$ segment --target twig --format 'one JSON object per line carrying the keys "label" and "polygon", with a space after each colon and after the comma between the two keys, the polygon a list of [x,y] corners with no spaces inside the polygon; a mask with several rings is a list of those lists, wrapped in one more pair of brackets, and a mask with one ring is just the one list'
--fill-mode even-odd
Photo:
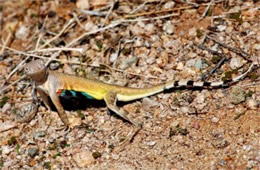
{"label": "twig", "polygon": [[[18,54],[19,54],[32,57],[38,58],[42,59],[47,60],[50,58],[42,56],[41,56],[34,54],[30,54],[20,51],[17,50],[9,47],[7,47],[5,48]],[[149,78],[160,79],[159,77],[153,76],[146,76],[133,73],[127,72],[126,71],[114,68],[111,67],[105,64],[99,64],[102,65],[112,70],[113,70],[127,74],[143,77]],[[56,61],[63,63],[69,64],[73,64],[86,66],[93,67],[99,67],[101,66],[92,65],[79,62],[76,62],[64,60],[54,58],[53,60]],[[0,43],[0,47],[2,46]]]}
{"label": "twig", "polygon": [[83,25],[81,23],[78,18],[77,14],[73,12],[73,16],[76,21],[83,30],[87,31]]}
{"label": "twig", "polygon": [[207,7],[206,8],[203,14],[200,18],[199,20],[202,20],[206,15],[210,8],[210,7],[214,1],[215,0],[211,0]]}
{"label": "twig", "polygon": [[36,43],[35,49],[36,51],[39,47],[40,40],[42,39],[43,34],[43,30],[46,24],[47,18],[48,20],[48,15],[47,15],[44,20],[42,27],[41,27],[39,36]]}
{"label": "twig", "polygon": [[24,60],[17,65],[11,72],[11,74],[10,72],[6,79],[2,84],[1,86],[2,88],[5,84],[10,78],[18,69],[22,67],[22,66],[30,57],[31,56],[27,56]]}
{"label": "twig", "polygon": [[74,21],[74,19],[70,19],[69,21],[57,35],[49,40],[44,44],[39,48],[42,48],[49,44],[63,34],[63,33]]}
{"label": "twig", "polygon": [[112,12],[113,9],[115,4],[119,1],[118,0],[114,0],[113,3],[112,3],[110,8],[108,12],[102,25],[103,28],[104,26],[105,25],[108,18]]}
{"label": "twig", "polygon": [[87,10],[81,9],[81,12],[87,15],[98,16],[106,16],[107,13],[106,12],[94,11]]}
{"label": "twig", "polygon": [[210,49],[201,44],[200,45],[196,45],[197,47],[203,50],[205,50],[215,55],[223,57],[221,59],[216,65],[209,73],[205,75],[203,80],[208,80],[211,75],[219,68],[220,68],[227,59],[227,58],[224,54],[220,53],[219,53],[216,51]]}
{"label": "twig", "polygon": [[210,39],[224,47],[227,48],[233,52],[240,55],[241,56],[246,60],[248,61],[252,61],[246,57],[248,57],[251,56],[249,54],[245,52],[241,49],[239,49],[228,46],[225,44],[221,42],[220,42],[212,37],[207,35],[205,36]]}
{"label": "twig", "polygon": [[187,9],[194,8],[191,6],[188,6],[184,7],[170,9],[166,9],[159,11],[153,11],[136,14],[123,16],[125,17],[123,18],[129,18],[138,17],[146,15],[152,15],[157,14],[170,12],[182,10]]}
{"label": "twig", "polygon": [[0,55],[3,55],[5,48],[10,39],[12,35],[12,34],[13,33],[9,32],[7,37],[6,40],[5,40],[1,50]]}
{"label": "twig", "polygon": [[1,87],[0,91],[0,95],[1,94],[6,90],[17,83],[22,80],[27,76],[23,75],[21,78],[13,82],[7,86],[5,87]]}
{"label": "twig", "polygon": [[56,47],[58,48],[52,48],[40,49],[29,51],[27,52],[30,53],[44,52],[59,51],[76,51],[82,53],[83,53],[84,49],[82,48],[68,48],[64,47],[60,48]]}

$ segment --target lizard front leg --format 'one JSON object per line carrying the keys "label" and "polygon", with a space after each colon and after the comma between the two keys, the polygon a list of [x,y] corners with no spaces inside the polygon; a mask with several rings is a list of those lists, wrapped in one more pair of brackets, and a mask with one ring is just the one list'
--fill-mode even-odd
{"label": "lizard front leg", "polygon": [[64,124],[67,126],[69,126],[69,121],[65,112],[60,102],[60,100],[55,90],[52,89],[49,91],[49,95],[58,112],[59,116]]}
{"label": "lizard front leg", "polygon": [[49,109],[47,110],[51,111],[51,104],[48,98],[48,95],[42,90],[38,88],[37,91],[42,99],[44,103],[44,105]]}

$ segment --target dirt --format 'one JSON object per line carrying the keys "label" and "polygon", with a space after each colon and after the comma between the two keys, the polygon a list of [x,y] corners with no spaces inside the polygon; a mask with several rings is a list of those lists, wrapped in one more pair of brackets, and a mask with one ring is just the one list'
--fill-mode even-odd
{"label": "dirt", "polygon": [[[0,169],[172,169],[260,169],[260,71],[259,67],[260,57],[260,26],[259,11],[260,3],[256,1],[213,1],[209,7],[210,1],[189,1],[193,3],[178,1],[114,1],[105,0],[95,1],[47,1],[12,0],[8,1],[0,1],[0,112]],[[118,103],[119,107],[124,109],[143,125],[141,129],[130,142],[125,142],[128,135],[136,129],[133,125],[107,110],[104,102],[89,100],[85,109],[79,109],[74,101],[63,102],[67,114],[74,127],[68,130],[63,128],[63,124],[56,111],[48,110],[42,102],[33,118],[24,123],[17,119],[30,113],[21,109],[33,104],[30,79],[25,77],[23,70],[25,62],[41,58],[47,63],[50,59],[49,69],[114,84],[130,87],[146,88],[167,81],[183,79],[202,80],[207,74],[210,81],[221,81],[239,76],[248,69],[251,64],[255,63],[254,71],[238,82],[224,88],[184,88],[171,90],[142,99],[126,103],[122,102]],[[223,63],[218,63],[222,57],[226,58]],[[208,74],[215,66],[216,70],[212,74]],[[77,108],[70,110],[70,105]]]}

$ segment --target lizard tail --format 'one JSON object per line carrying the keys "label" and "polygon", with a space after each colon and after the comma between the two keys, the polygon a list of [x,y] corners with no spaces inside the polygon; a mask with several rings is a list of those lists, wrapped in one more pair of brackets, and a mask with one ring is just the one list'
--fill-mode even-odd
{"label": "lizard tail", "polygon": [[139,99],[141,98],[150,96],[164,91],[164,90],[176,88],[185,87],[190,87],[209,88],[220,87],[229,85],[238,81],[242,79],[253,69],[254,63],[253,63],[246,72],[232,79],[227,80],[223,81],[214,82],[200,81],[196,82],[191,80],[184,80],[165,82],[167,83],[157,85],[153,87],[149,88],[140,89],[134,88],[128,88],[123,90],[117,94],[117,97],[119,101],[129,101]]}

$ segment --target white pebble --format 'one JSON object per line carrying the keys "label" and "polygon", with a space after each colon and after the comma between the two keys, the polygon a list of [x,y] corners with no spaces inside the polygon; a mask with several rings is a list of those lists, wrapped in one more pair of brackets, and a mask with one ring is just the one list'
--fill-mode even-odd
{"label": "white pebble", "polygon": [[155,141],[151,141],[146,144],[149,146],[153,146],[157,143]]}
{"label": "white pebble", "polygon": [[14,150],[13,149],[13,148],[9,146],[3,146],[1,147],[2,153],[3,155],[7,155]]}
{"label": "white pebble", "polygon": [[16,38],[24,40],[22,39],[26,39],[26,38],[29,34],[29,30],[26,26],[22,25],[17,31],[15,34]]}
{"label": "white pebble", "polygon": [[236,69],[242,66],[243,64],[242,59],[239,57],[234,57],[236,58],[232,58],[230,62],[230,65],[231,69]]}
{"label": "white pebble", "polygon": [[77,8],[82,9],[89,9],[90,6],[89,1],[83,0],[78,0],[76,4]]}
{"label": "white pebble", "polygon": [[255,50],[260,50],[260,44],[254,44],[253,47]]}
{"label": "white pebble", "polygon": [[90,21],[86,23],[84,27],[87,31],[92,31],[98,29],[98,28],[99,27],[92,22]]}
{"label": "white pebble", "polygon": [[175,6],[175,2],[174,1],[170,1],[166,3],[165,3],[163,7],[165,9],[170,9],[174,7]]}
{"label": "white pebble", "polygon": [[5,114],[11,109],[11,104],[10,103],[6,103],[6,105],[5,103],[2,109],[2,113]]}
{"label": "white pebble", "polygon": [[84,150],[84,151],[77,153],[73,155],[73,158],[77,165],[82,168],[87,166],[93,163],[94,163],[94,159],[91,153],[92,152],[87,151],[89,150]]}
{"label": "white pebble", "polygon": [[215,117],[214,117],[210,120],[214,123],[217,123],[219,120],[219,118]]}
{"label": "white pebble", "polygon": [[224,31],[226,28],[226,26],[224,25],[218,25],[217,27],[219,31]]}
{"label": "white pebble", "polygon": [[248,108],[253,109],[251,110],[257,109],[258,105],[257,101],[253,99],[249,99],[248,98],[247,103]]}
{"label": "white pebble", "polygon": [[164,24],[163,29],[167,34],[173,34],[174,30],[174,27],[171,21],[168,21]]}

